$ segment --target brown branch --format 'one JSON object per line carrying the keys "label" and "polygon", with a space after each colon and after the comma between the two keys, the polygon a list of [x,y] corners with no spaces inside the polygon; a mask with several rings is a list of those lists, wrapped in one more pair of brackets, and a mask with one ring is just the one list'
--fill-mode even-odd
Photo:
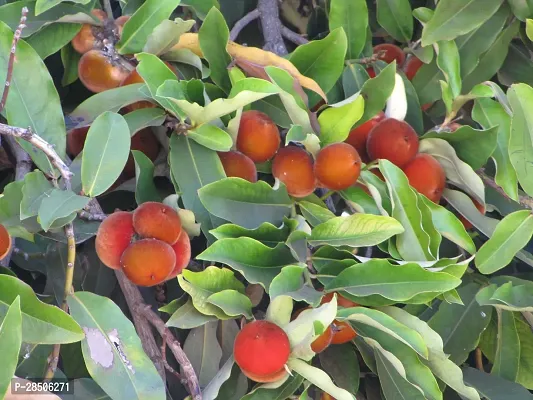
{"label": "brown branch", "polygon": [[169,365],[166,359],[166,355],[167,339],[166,334],[163,338],[161,347],[161,351],[163,363],[166,370],[167,370],[178,378],[183,385],[187,384],[187,381],[182,378],[181,374],[180,374]]}
{"label": "brown branch", "polygon": [[257,8],[259,12],[259,17],[261,22],[263,35],[265,42],[263,49],[274,53],[281,56],[288,54],[288,52],[282,37],[282,24],[279,15],[279,9],[278,0],[258,0]]}
{"label": "brown branch", "polygon": [[166,381],[165,368],[164,364],[162,361],[162,355],[154,337],[151,326],[148,322],[137,310],[137,304],[145,304],[141,294],[136,286],[128,280],[122,271],[116,270],[117,279],[126,300],[128,307],[130,310],[137,333],[141,341],[144,350],[150,359],[151,359],[164,382]]}
{"label": "brown branch", "polygon": [[103,213],[93,213],[89,211],[83,210],[79,211],[78,212],[78,216],[82,219],[89,221],[104,221],[107,217],[107,215]]}
{"label": "brown branch", "polygon": [[242,30],[243,29],[249,24],[258,18],[259,18],[260,14],[259,10],[258,9],[254,9],[254,10],[248,13],[243,17],[235,23],[230,33],[229,41],[235,41]]}
{"label": "brown branch", "polygon": [[[477,171],[477,172],[480,177],[484,182],[486,184],[497,191],[499,193],[506,197],[509,197],[505,191],[488,175],[484,172],[484,168]],[[532,210],[533,210],[533,198],[529,196],[525,195],[519,195],[519,203],[523,206]]]}
{"label": "brown branch", "polygon": [[478,346],[475,351],[475,358],[476,368],[481,371],[484,372],[483,359],[482,360],[483,355],[481,350]]}
{"label": "brown branch", "polygon": [[25,24],[27,17],[28,11],[29,11],[27,7],[23,7],[21,11],[22,15],[18,26],[14,34],[11,47],[8,64],[8,68],[5,82],[4,86],[4,90],[0,102],[0,112],[4,109],[6,104],[9,91],[11,84],[14,63],[17,44],[21,36],[23,30],[26,26]]}
{"label": "brown branch", "polygon": [[283,37],[297,45],[301,45],[309,43],[309,40],[304,37],[296,32],[293,31],[285,26],[282,26],[281,31],[281,33]]}

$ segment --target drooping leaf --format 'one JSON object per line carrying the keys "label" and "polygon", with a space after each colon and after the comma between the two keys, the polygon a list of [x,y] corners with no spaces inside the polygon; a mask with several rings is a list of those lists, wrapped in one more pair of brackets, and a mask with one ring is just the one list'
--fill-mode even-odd
{"label": "drooping leaf", "polygon": [[357,356],[352,345],[347,343],[347,344],[326,347],[328,348],[319,354],[320,361],[321,365],[325,371],[332,379],[336,385],[346,390],[355,395],[358,391],[360,379],[359,380],[360,368]]}
{"label": "drooping leaf", "polygon": [[450,88],[453,98],[455,98],[461,94],[461,84],[460,61],[459,52],[456,43],[452,39],[447,41],[440,41],[436,43],[437,61],[437,65],[443,73]]}
{"label": "drooping leaf", "polygon": [[156,27],[148,38],[143,48],[143,52],[159,55],[165,53],[174,45],[179,42],[179,37],[184,33],[190,30],[194,24],[194,20],[183,21],[180,17],[173,21],[165,19]]}
{"label": "drooping leaf", "polygon": [[154,175],[154,166],[151,160],[141,151],[133,150],[132,152],[135,163],[136,179],[135,198],[138,205],[139,205],[145,202],[152,201],[160,202],[162,200],[153,181]]}
{"label": "drooping leaf", "polygon": [[145,353],[140,340],[136,333],[133,325],[124,315],[118,306],[107,298],[88,292],[77,292],[67,297],[68,305],[71,313],[81,326],[85,336],[81,343],[83,355],[87,368],[93,379],[112,397],[118,399],[144,398],[149,399],[165,399],[165,387],[153,363]]}
{"label": "drooping leaf", "polygon": [[83,192],[90,197],[95,197],[101,194],[111,187],[118,178],[127,162],[130,150],[130,132],[127,123],[121,115],[110,112],[105,112],[98,117],[93,123],[88,132],[84,147],[82,162],[81,173]]}

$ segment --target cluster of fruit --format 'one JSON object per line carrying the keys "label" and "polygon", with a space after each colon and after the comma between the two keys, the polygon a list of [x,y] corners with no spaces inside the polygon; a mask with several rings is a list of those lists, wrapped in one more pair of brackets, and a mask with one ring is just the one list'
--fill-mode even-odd
{"label": "cluster of fruit", "polygon": [[310,194],[318,187],[322,187],[333,190],[342,190],[355,184],[359,176],[361,167],[361,159],[354,148],[344,143],[335,143],[327,146],[319,151],[314,162],[311,155],[305,150],[297,146],[290,145],[280,148],[281,142],[279,130],[273,121],[264,113],[257,111],[247,111],[242,114],[236,145],[237,151],[218,153],[227,176],[240,177],[251,182],[257,181],[257,173],[255,163],[262,163],[272,159],[272,172],[275,178],[284,183],[289,194],[295,197],[304,197]]}
{"label": "cluster of fruit", "polygon": [[[244,375],[256,382],[265,383],[277,381],[287,374],[285,367],[291,352],[289,339],[283,329],[271,322],[262,320],[246,324],[236,337],[234,345],[234,358]],[[354,339],[357,334],[348,322],[335,320],[311,345],[311,349],[316,353],[324,351],[329,345],[346,343]],[[357,304],[337,294],[338,307],[344,308],[357,307]],[[333,293],[329,293],[322,299],[321,304],[332,301]],[[292,316],[292,320],[296,319],[300,313],[310,308],[310,307],[296,311]]]}
{"label": "cluster of fruit", "polygon": [[167,205],[155,202],[147,202],[142,204],[133,212],[118,211],[112,214],[101,223],[97,233],[95,246],[97,254],[104,265],[113,269],[121,269],[130,281],[140,286],[153,286],[176,277],[189,263],[191,256],[191,248],[189,236],[182,226],[180,218],[177,212]]}
{"label": "cluster of fruit", "polygon": [[[406,59],[406,54],[401,48],[393,44],[387,43],[377,45],[373,47],[373,52],[379,60],[383,61],[389,64],[396,61],[398,67],[403,69],[406,76],[409,80],[412,80],[418,71],[424,64],[420,59],[413,55]],[[373,78],[377,75],[373,67],[368,67],[366,70],[370,77]]]}

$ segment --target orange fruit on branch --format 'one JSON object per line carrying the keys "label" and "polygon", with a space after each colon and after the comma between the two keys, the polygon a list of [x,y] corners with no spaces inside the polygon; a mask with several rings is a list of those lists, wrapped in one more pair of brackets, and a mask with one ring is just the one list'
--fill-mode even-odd
{"label": "orange fruit on branch", "polygon": [[328,145],[319,151],[317,155],[314,167],[315,175],[319,183],[329,190],[343,190],[355,184],[360,175],[361,165],[361,159],[356,149],[350,145],[344,142],[342,143],[336,143]]}
{"label": "orange fruit on branch", "polygon": [[96,235],[95,248],[98,256],[104,265],[113,269],[120,269],[120,260],[124,252],[132,242],[135,232],[133,225],[133,216],[131,212],[118,211],[108,216],[100,225]]}
{"label": "orange fruit on branch", "polygon": [[121,83],[128,76],[129,71],[99,50],[90,50],[81,57],[78,64],[78,74],[81,81],[87,89],[95,93],[101,92],[118,87]]}
{"label": "orange fruit on branch", "polygon": [[296,146],[287,146],[279,150],[272,163],[272,172],[273,176],[285,184],[287,191],[291,196],[298,197],[304,197],[310,195],[315,190],[316,182],[312,158],[307,151]]}
{"label": "orange fruit on branch", "polygon": [[259,111],[252,110],[243,112],[241,117],[236,144],[239,151],[247,156],[256,163],[262,163],[267,161],[274,157],[280,146],[281,140],[279,130],[277,126],[269,116]]}
{"label": "orange fruit on branch", "polygon": [[386,118],[380,122],[370,131],[367,142],[367,151],[371,160],[386,159],[401,168],[414,158],[418,152],[419,144],[419,140],[415,131],[408,123],[391,118]]}
{"label": "orange fruit on branch", "polygon": [[141,238],[151,238],[160,240],[170,245],[176,243],[182,232],[182,227],[180,218],[177,212],[172,208],[164,204],[156,202],[145,202],[138,207],[133,213],[133,225],[136,232]]}
{"label": "orange fruit on branch", "polygon": [[438,204],[441,198],[445,185],[446,178],[445,171],[437,160],[429,154],[419,153],[408,164],[403,167],[403,170],[409,180],[409,184],[421,194],[425,195],[431,201]]}
{"label": "orange fruit on branch", "polygon": [[227,177],[238,177],[253,183],[257,181],[257,171],[255,163],[247,156],[240,152],[236,151],[230,151],[226,152],[217,152]]}

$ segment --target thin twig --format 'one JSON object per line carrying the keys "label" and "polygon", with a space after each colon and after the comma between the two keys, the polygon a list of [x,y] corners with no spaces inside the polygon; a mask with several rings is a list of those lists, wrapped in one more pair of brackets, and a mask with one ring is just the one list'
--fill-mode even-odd
{"label": "thin twig", "polygon": [[27,17],[28,11],[29,11],[27,7],[23,7],[21,11],[22,15],[21,16],[20,22],[14,34],[8,62],[8,68],[5,82],[4,86],[4,90],[0,102],[0,112],[4,109],[7,101],[8,94],[10,89],[16,50],[18,42],[21,36],[23,30],[26,26],[25,24]]}
{"label": "thin twig", "polygon": [[258,0],[257,8],[260,14],[259,16],[261,21],[263,35],[265,42],[263,49],[274,53],[281,56],[288,54],[288,52],[282,37],[282,24],[279,15],[279,9],[278,0]]}
{"label": "thin twig", "polygon": [[476,368],[481,371],[484,372],[483,359],[482,360],[483,355],[481,350],[478,346],[475,351],[475,358]]}
{"label": "thin twig", "polygon": [[161,351],[163,363],[165,367],[166,371],[167,370],[178,378],[184,385],[187,383],[177,371],[169,365],[166,359],[166,353],[167,341],[166,334],[162,339]]}
{"label": "thin twig", "polygon": [[301,45],[309,43],[309,40],[302,36],[296,32],[293,31],[285,26],[282,26],[281,31],[281,33],[283,37],[297,45]]}
{"label": "thin twig", "polygon": [[249,24],[258,18],[259,18],[260,14],[258,9],[254,9],[254,10],[248,13],[243,17],[235,23],[230,33],[230,37],[228,38],[232,41],[235,41],[242,30],[243,29]]}
{"label": "thin twig", "polygon": [[[76,256],[76,245],[74,233],[73,224],[69,222],[64,229],[67,240],[67,262],[65,276],[64,290],[61,308],[64,312],[68,313],[67,297],[73,293],[73,285],[74,268]],[[61,344],[54,344],[52,352],[49,358],[48,366],[44,376],[44,380],[49,380],[54,377],[59,359]]]}
{"label": "thin twig", "polygon": [[157,314],[147,304],[138,304],[136,307],[136,311],[142,314],[157,330],[162,337],[167,339],[167,344],[170,349],[183,370],[183,375],[187,382],[187,384],[192,400],[202,400],[202,395],[200,390],[199,381],[190,361],[181,346],[178,340],[174,338],[173,334]]}
{"label": "thin twig", "polygon": [[123,293],[132,316],[135,328],[143,346],[143,348],[147,355],[151,359],[164,382],[166,381],[165,368],[160,351],[153,334],[151,325],[148,322],[137,310],[137,304],[144,304],[144,301],[138,288],[128,280],[122,271],[116,270],[116,275],[118,282]]}
{"label": "thin twig", "polygon": [[[484,182],[486,184],[494,189],[499,193],[506,197],[509,197],[503,189],[489,176],[484,172],[484,168],[477,171],[477,172],[480,177]],[[533,210],[533,198],[529,196],[525,195],[519,195],[519,203],[525,207]]]}

